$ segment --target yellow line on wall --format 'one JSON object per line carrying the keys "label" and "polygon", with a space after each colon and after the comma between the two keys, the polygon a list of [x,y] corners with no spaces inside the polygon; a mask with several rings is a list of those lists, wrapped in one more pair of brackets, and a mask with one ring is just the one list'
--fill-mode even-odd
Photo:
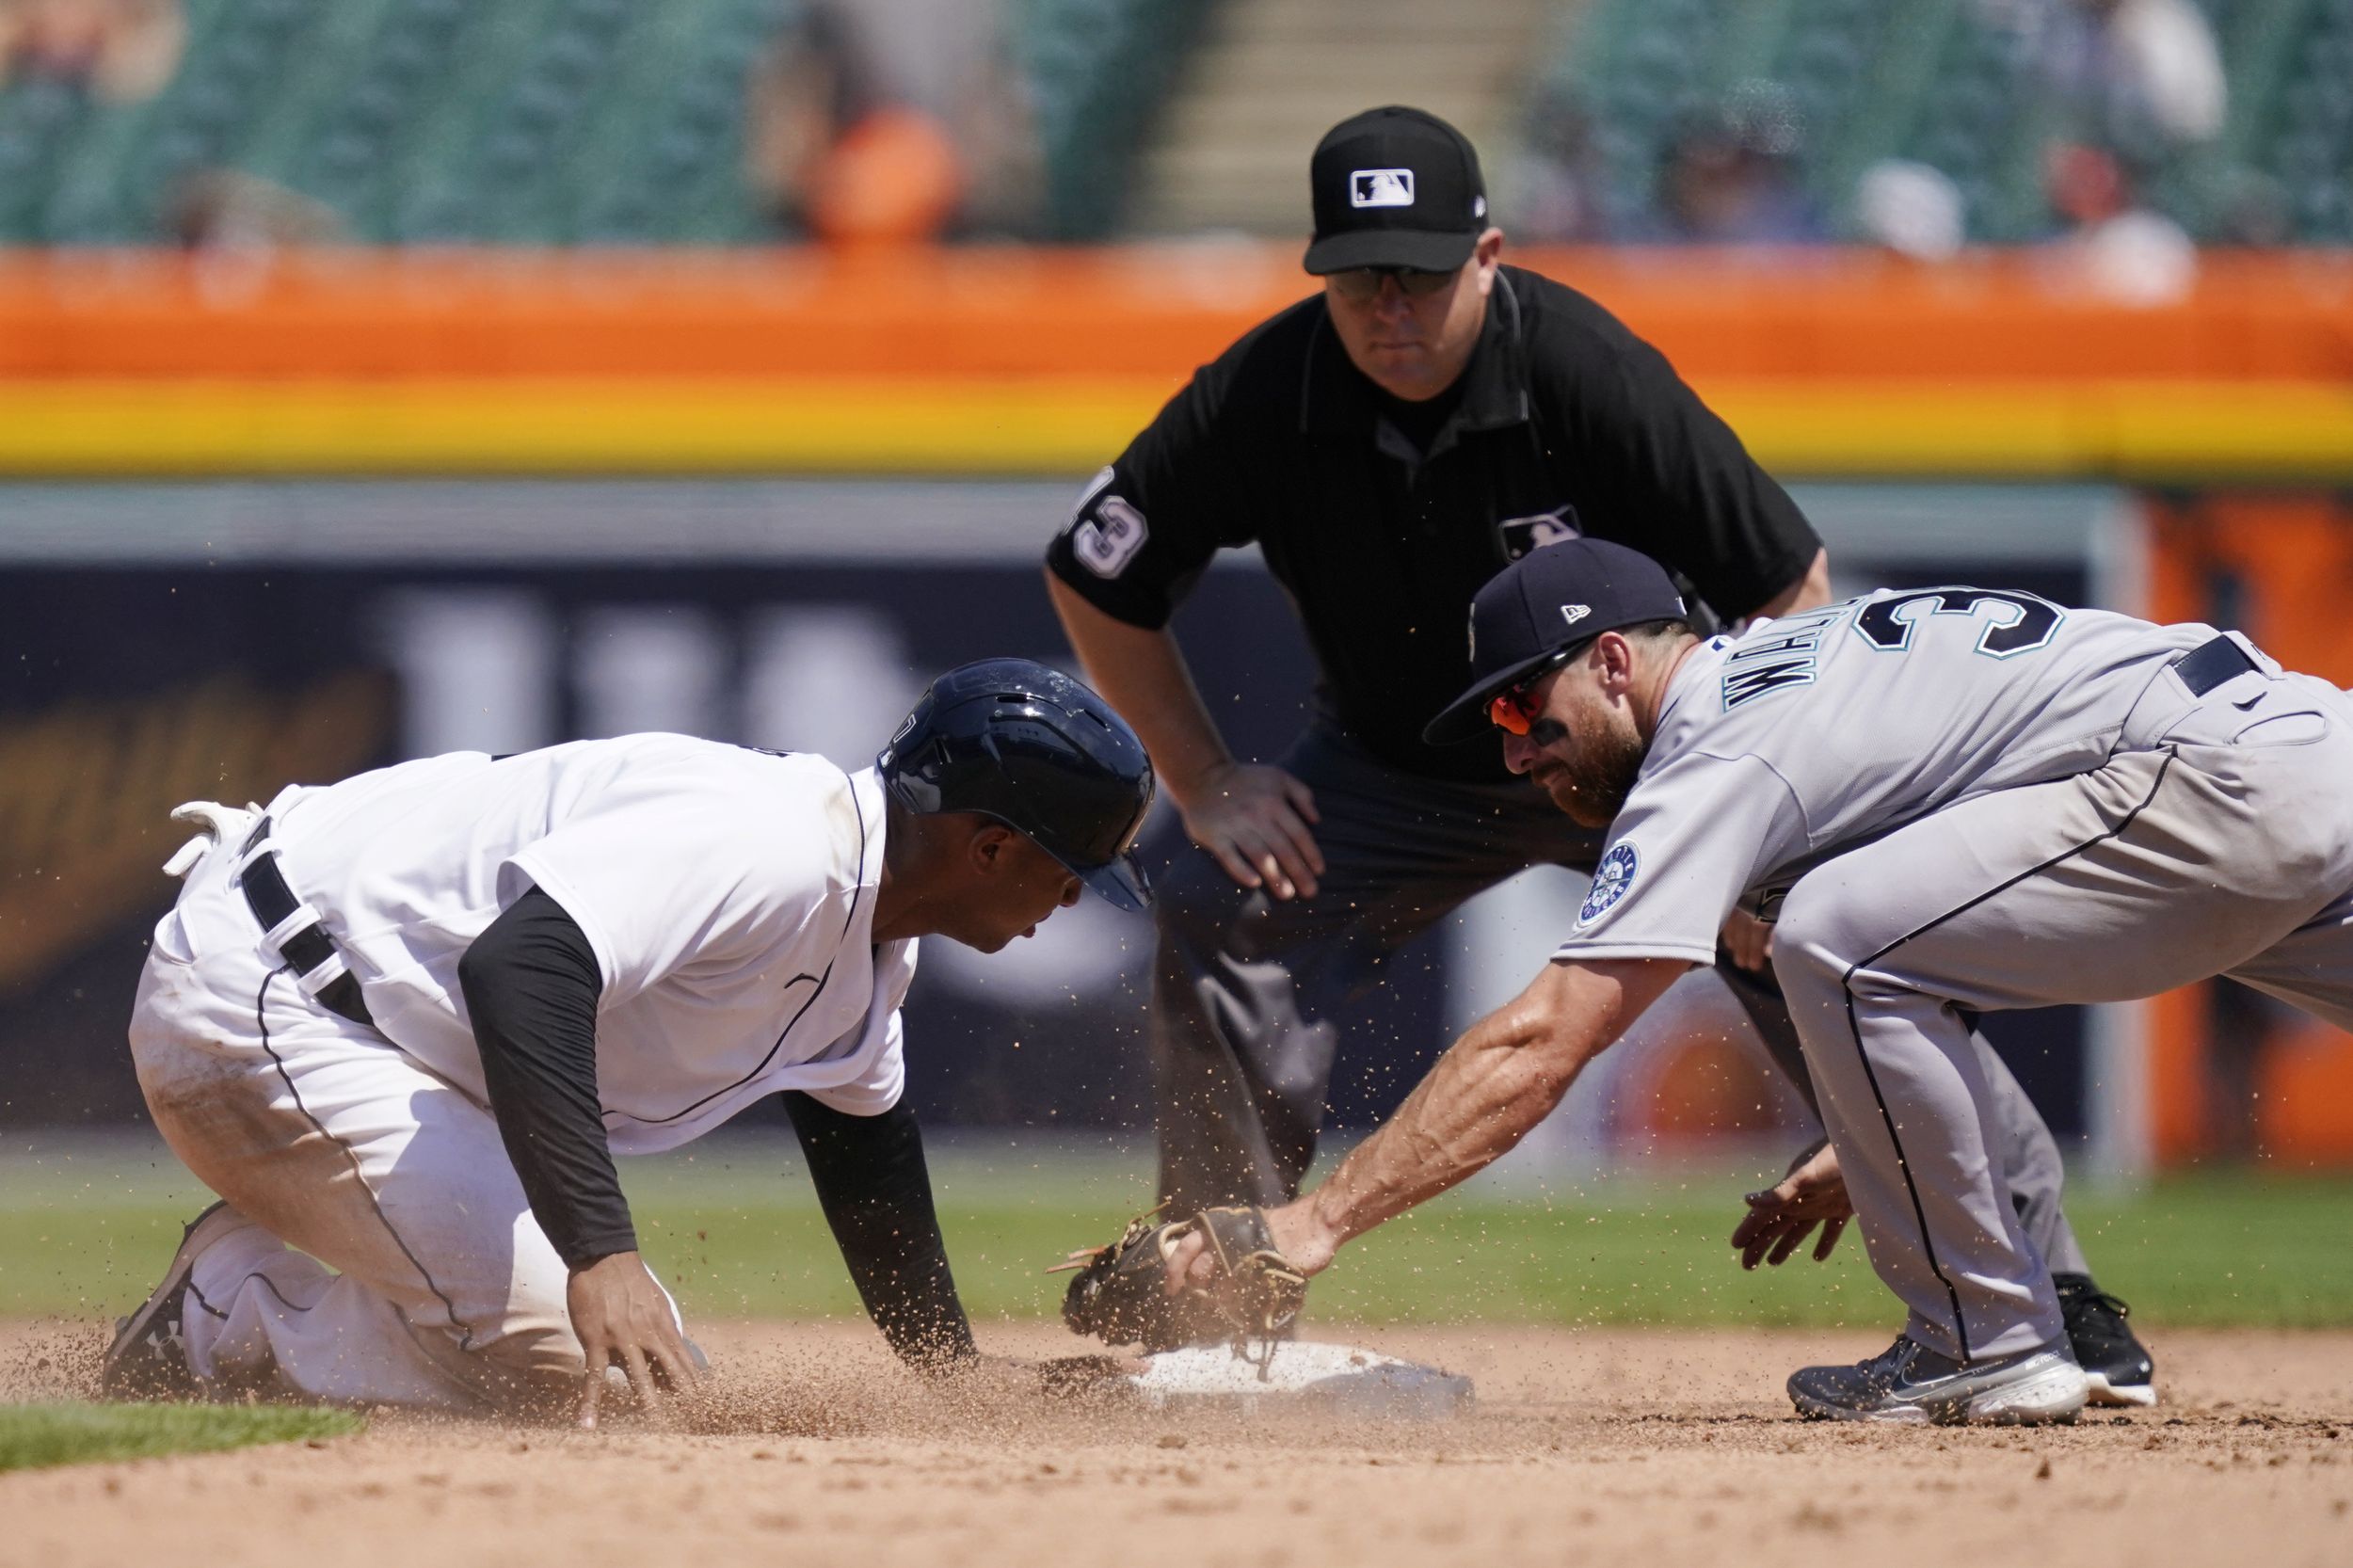
{"label": "yellow line on wall", "polygon": [[[224,382],[57,380],[0,382],[0,475],[44,476],[499,473],[1062,473],[1090,470],[1113,456],[1174,388],[1166,380],[918,381],[409,380]],[[2308,383],[2100,381],[1939,384],[1781,379],[1716,379],[1700,389],[1769,468],[1786,476],[2353,480],[2353,388]]]}

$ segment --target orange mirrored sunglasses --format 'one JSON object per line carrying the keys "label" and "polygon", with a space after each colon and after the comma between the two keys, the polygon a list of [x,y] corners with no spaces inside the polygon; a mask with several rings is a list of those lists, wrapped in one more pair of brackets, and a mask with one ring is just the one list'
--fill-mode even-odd
{"label": "orange mirrored sunglasses", "polygon": [[1542,715],[1530,699],[1531,689],[1547,676],[1566,663],[1575,649],[1563,648],[1546,660],[1519,681],[1498,693],[1487,705],[1486,714],[1492,724],[1511,735],[1526,737]]}

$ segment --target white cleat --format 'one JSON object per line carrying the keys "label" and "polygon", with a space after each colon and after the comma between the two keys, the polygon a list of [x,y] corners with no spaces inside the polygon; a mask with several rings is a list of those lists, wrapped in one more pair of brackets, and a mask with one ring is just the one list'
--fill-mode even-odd
{"label": "white cleat", "polygon": [[2155,1406],[2158,1400],[2154,1387],[2148,1382],[2133,1383],[2114,1381],[2107,1373],[2087,1370],[2086,1375],[2089,1403],[2098,1406],[2123,1408],[2148,1408]]}
{"label": "white cleat", "polygon": [[2035,1424],[2073,1421],[2088,1400],[2089,1382],[2062,1341],[2017,1354],[1963,1365],[1900,1336],[1885,1353],[1852,1367],[1810,1367],[1792,1374],[1786,1388],[1798,1412],[1806,1417],[1915,1424]]}

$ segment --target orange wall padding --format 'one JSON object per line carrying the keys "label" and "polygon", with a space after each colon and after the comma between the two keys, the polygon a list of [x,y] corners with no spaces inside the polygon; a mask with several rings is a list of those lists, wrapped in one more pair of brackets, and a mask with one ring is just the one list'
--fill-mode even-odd
{"label": "orange wall padding", "polygon": [[[1238,246],[1067,251],[983,248],[902,252],[332,252],[261,257],[77,251],[0,253],[0,377],[545,376],[1180,376],[1259,318],[1309,291],[1292,246]],[[2353,380],[2353,260],[2322,256],[2211,256],[2193,295],[2181,304],[2137,310],[2089,297],[2041,254],[1986,254],[1929,270],[1875,253],[1829,250],[1762,256],[1683,251],[1518,251],[1511,257],[1594,294],[1694,376]]]}

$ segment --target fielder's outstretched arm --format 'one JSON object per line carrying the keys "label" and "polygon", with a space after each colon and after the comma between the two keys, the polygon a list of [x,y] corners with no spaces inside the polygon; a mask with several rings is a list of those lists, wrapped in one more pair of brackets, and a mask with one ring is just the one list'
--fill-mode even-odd
{"label": "fielder's outstretched arm", "polygon": [[1320,1188],[1267,1216],[1275,1244],[1289,1259],[1311,1274],[1327,1266],[1339,1245],[1466,1179],[1509,1151],[1556,1106],[1585,1064],[1609,1045],[1690,965],[1677,959],[1551,963],[1517,999],[1476,1024],[1449,1049],[1389,1121],[1355,1149]]}

